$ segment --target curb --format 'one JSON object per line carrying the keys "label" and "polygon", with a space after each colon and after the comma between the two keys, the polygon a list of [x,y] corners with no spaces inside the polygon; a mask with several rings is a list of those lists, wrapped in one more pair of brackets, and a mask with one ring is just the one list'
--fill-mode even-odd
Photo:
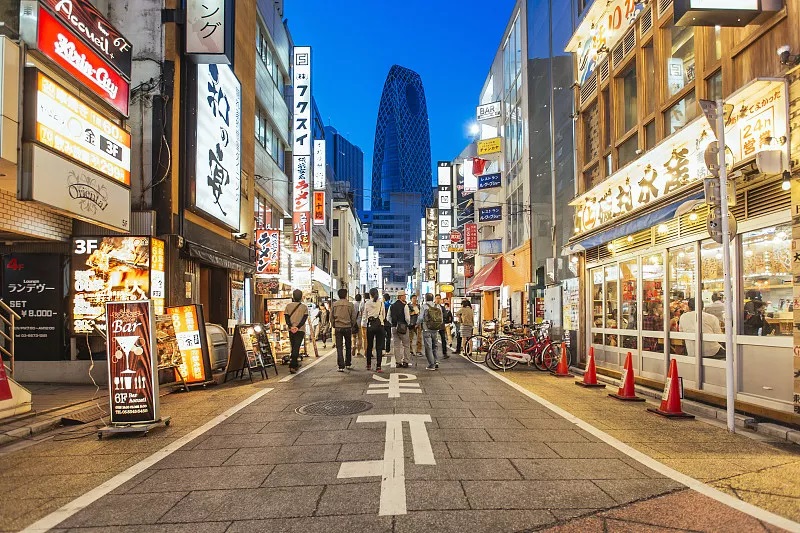
{"label": "curb", "polygon": [[[30,421],[27,425],[4,431],[0,424],[0,447],[22,440],[28,439],[34,436],[62,427],[62,420],[63,416],[80,412],[86,410],[94,409],[96,400],[88,400],[66,406],[50,409],[45,412],[36,414],[25,418]],[[87,422],[90,423],[100,419],[102,415],[94,419]],[[83,407],[79,407],[88,403],[93,404]],[[47,417],[43,420],[36,420],[41,417]],[[78,407],[75,409],[68,409],[71,407]],[[56,416],[46,416],[57,414]]]}

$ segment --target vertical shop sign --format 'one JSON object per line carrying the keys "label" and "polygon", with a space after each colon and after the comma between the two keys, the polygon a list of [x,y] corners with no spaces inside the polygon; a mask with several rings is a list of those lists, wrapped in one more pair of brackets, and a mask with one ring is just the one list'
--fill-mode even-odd
{"label": "vertical shop sign", "polygon": [[293,216],[294,236],[294,248],[296,254],[309,254],[311,247],[311,223],[309,215],[309,212],[295,212]]}
{"label": "vertical shop sign", "polygon": [[326,189],[326,140],[314,140],[314,190]]}
{"label": "vertical shop sign", "polygon": [[478,245],[478,229],[477,224],[473,223],[468,223],[464,225],[464,233],[465,251],[477,251]]}
{"label": "vertical shop sign", "polygon": [[280,230],[266,229],[268,230],[258,230],[256,233],[256,247],[257,257],[256,274],[261,275],[275,275],[280,274]]}
{"label": "vertical shop sign", "polygon": [[158,388],[156,358],[154,347],[154,323],[150,301],[134,301],[132,302],[111,302],[106,304],[106,314],[109,323],[107,339],[107,345],[110,399],[110,414],[112,424],[124,424],[153,422],[159,420]]}
{"label": "vertical shop sign", "polygon": [[209,380],[211,376],[211,370],[210,357],[206,340],[202,306],[196,305],[167,308],[167,312],[171,317],[176,339],[182,362],[179,368],[180,372],[187,384],[203,383]]}
{"label": "vertical shop sign", "polygon": [[10,254],[3,257],[3,281],[2,298],[21,318],[15,325],[15,347],[17,358],[21,355],[34,355],[42,359],[60,359],[64,350],[63,298],[61,267],[63,258],[57,254]]}
{"label": "vertical shop sign", "polygon": [[186,5],[185,43],[187,55],[197,63],[232,64],[234,27],[234,0],[187,0]]}
{"label": "vertical shop sign", "polygon": [[325,225],[326,221],[325,210],[326,212],[325,191],[314,191],[313,224],[317,226]]}
{"label": "vertical shop sign", "polygon": [[312,140],[311,131],[312,115],[311,48],[306,46],[295,46],[293,54],[293,87],[294,101],[292,129],[293,133],[293,245],[296,256],[291,279],[297,278],[303,287],[310,287],[311,271],[305,272],[306,264],[310,270],[312,201]]}

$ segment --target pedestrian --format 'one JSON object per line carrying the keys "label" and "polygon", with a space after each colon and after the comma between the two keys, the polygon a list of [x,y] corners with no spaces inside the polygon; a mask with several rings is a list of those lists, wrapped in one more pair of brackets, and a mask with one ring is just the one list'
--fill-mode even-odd
{"label": "pedestrian", "polygon": [[303,294],[301,290],[295,289],[292,294],[292,302],[287,305],[284,311],[284,318],[289,331],[291,351],[289,371],[292,374],[296,373],[299,366],[299,358],[301,345],[305,339],[305,331],[304,327],[309,315],[308,307],[302,303]]}
{"label": "pedestrian", "polygon": [[453,314],[450,309],[450,305],[447,301],[443,305],[443,318],[445,326],[445,332],[447,340],[447,344],[451,349],[453,346],[453,338],[454,318]]}
{"label": "pedestrian", "polygon": [[356,308],[348,299],[347,288],[340,288],[337,293],[339,299],[331,306],[331,319],[332,325],[335,331],[335,342],[337,353],[338,372],[344,372],[345,368],[350,369],[352,365],[352,339],[354,328],[358,325]]}
{"label": "pedestrian", "polygon": [[393,343],[395,348],[395,358],[396,366],[400,368],[408,368],[410,361],[410,349],[409,324],[411,320],[410,315],[409,307],[406,302],[406,291],[400,290],[397,295],[397,299],[390,307],[390,312],[389,316],[392,326]]}
{"label": "pedestrian", "polygon": [[327,348],[327,340],[329,337],[331,328],[330,321],[330,313],[325,303],[321,301],[320,305],[319,326],[319,336],[317,340],[322,340],[323,344],[323,348]]}
{"label": "pedestrian", "polygon": [[410,321],[409,324],[409,335],[411,351],[411,356],[421,356],[423,351],[422,344],[422,336],[421,327],[419,320],[420,308],[418,304],[418,298],[416,294],[413,294],[409,306]]}
{"label": "pedestrian", "polygon": [[461,304],[462,305],[461,309],[457,312],[458,321],[460,326],[458,340],[456,349],[456,353],[461,353],[462,343],[467,343],[473,334],[474,320],[474,312],[471,306],[470,300],[464,299]]}
{"label": "pedestrian", "polygon": [[360,317],[361,335],[363,343],[364,350],[364,355],[366,356],[367,329],[367,316],[365,311],[367,302],[371,299],[369,293],[364,293],[363,296],[362,308]]}
{"label": "pedestrian", "polygon": [[384,293],[383,298],[384,302],[383,303],[385,310],[385,319],[384,324],[385,336],[384,334],[385,344],[384,353],[389,356],[391,352],[391,324],[389,320],[389,309],[391,305],[391,297],[388,293]]}
{"label": "pedestrian", "polygon": [[434,303],[434,295],[428,292],[425,297],[425,302],[422,307],[420,315],[420,321],[422,326],[425,350],[425,354],[428,362],[427,370],[436,370],[438,367],[438,350],[439,336],[443,323],[441,308]]}
{"label": "pedestrian", "polygon": [[386,310],[383,303],[380,300],[380,296],[377,288],[372,288],[369,293],[370,297],[365,303],[364,314],[366,319],[367,329],[367,346],[366,350],[367,366],[367,370],[371,370],[371,365],[374,346],[376,357],[376,372],[382,372],[381,365],[383,353],[385,329],[383,325],[386,318]]}
{"label": "pedestrian", "polygon": [[446,325],[444,321],[445,313],[445,308],[439,295],[436,295],[434,302],[439,309],[442,315],[442,322],[441,326],[439,330],[439,337],[441,342],[442,348],[442,358],[446,359],[450,357],[447,350],[446,333],[445,334]]}
{"label": "pedestrian", "polygon": [[355,301],[354,305],[356,312],[356,323],[352,331],[352,339],[353,343],[354,357],[360,357],[362,354],[364,339],[362,335],[361,320],[362,320],[363,308],[362,296],[360,293],[355,295]]}

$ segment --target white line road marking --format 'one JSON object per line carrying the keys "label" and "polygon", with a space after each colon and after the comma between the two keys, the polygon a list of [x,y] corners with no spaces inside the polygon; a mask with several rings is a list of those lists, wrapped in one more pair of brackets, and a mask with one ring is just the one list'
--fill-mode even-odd
{"label": "white line road marking", "polygon": [[287,382],[293,379],[300,374],[308,370],[321,362],[325,359],[330,356],[336,352],[335,348],[328,352],[328,353],[317,358],[309,364],[302,367],[294,374],[290,374],[279,380],[279,382]]}
{"label": "white line road marking", "polygon": [[505,383],[550,410],[645,466],[697,492],[764,522],[793,532],[800,533],[800,524],[791,520],[729,495],[713,487],[675,470],[622,442],[570,413],[499,374],[484,366],[476,364],[477,367]]}
{"label": "white line road marking", "polygon": [[122,485],[134,477],[173,453],[183,446],[212,429],[238,412],[259,399],[274,389],[268,388],[258,391],[249,397],[203,425],[180,438],[97,487],[70,502],[21,531],[21,533],[41,533],[46,532]]}
{"label": "white line road marking", "polygon": [[419,383],[403,383],[409,381],[413,381],[417,379],[415,375],[403,373],[391,373],[388,378],[384,378],[377,375],[372,376],[373,379],[383,383],[375,384],[370,384],[367,394],[387,394],[389,398],[399,398],[402,393],[422,394],[422,391]]}
{"label": "white line road marking", "polygon": [[392,354],[385,354],[383,357],[382,366],[387,366],[387,365],[391,368],[396,368],[396,359],[394,355]]}
{"label": "white line road marking", "polygon": [[415,464],[428,465],[436,465],[427,429],[425,424],[431,422],[431,415],[394,414],[390,415],[362,415],[357,418],[357,423],[386,423],[384,460],[351,462],[341,464],[337,479],[381,476],[381,488],[379,516],[407,514],[405,478],[404,473],[404,447],[402,425],[406,421],[409,425]]}

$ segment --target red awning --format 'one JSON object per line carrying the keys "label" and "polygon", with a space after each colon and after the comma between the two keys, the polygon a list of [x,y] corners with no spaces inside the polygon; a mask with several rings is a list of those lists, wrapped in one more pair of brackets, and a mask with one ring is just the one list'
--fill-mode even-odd
{"label": "red awning", "polygon": [[499,289],[503,281],[503,269],[502,258],[501,256],[482,268],[475,274],[466,293],[475,293],[485,291],[494,291]]}

